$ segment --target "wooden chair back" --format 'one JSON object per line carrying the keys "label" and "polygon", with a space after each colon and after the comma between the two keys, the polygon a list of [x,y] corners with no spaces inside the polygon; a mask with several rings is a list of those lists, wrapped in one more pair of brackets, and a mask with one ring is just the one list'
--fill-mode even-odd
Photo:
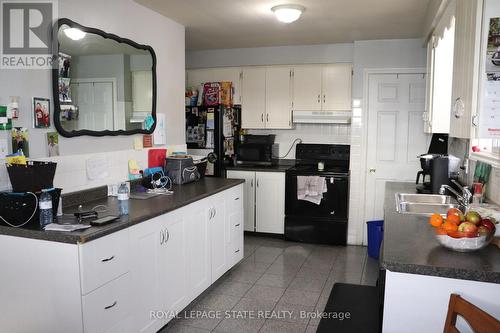
{"label": "wooden chair back", "polygon": [[457,315],[459,315],[467,321],[475,333],[496,333],[500,332],[500,321],[456,294],[451,294],[450,297],[446,321],[444,329],[444,333],[460,333],[455,326],[456,324]]}

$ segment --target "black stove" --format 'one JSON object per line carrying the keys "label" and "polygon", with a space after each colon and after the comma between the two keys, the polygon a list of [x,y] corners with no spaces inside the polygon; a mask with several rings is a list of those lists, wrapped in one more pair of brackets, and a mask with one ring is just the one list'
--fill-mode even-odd
{"label": "black stove", "polygon": [[[296,165],[286,171],[285,229],[285,238],[289,240],[313,243],[345,245],[347,241],[347,234],[349,187],[349,168],[350,146],[346,145],[314,144],[298,144],[296,150]],[[297,188],[299,177],[317,177],[323,177],[326,189],[319,202],[312,202],[299,197]]]}

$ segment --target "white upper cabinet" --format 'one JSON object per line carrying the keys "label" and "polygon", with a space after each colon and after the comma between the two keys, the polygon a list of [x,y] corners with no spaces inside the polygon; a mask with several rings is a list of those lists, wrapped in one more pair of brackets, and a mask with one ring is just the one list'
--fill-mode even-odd
{"label": "white upper cabinet", "polygon": [[322,111],[345,111],[351,109],[351,93],[352,71],[352,66],[349,64],[335,64],[331,65],[327,65],[323,67],[322,76]]}
{"label": "white upper cabinet", "polygon": [[242,71],[242,101],[241,105],[242,109],[242,128],[265,128],[266,99],[266,69],[262,67],[254,67],[252,68],[244,68]]}
{"label": "white upper cabinet", "polygon": [[352,64],[332,64],[328,65],[313,65],[295,66],[293,70],[293,109],[300,111],[347,111],[351,109],[352,71]]}
{"label": "white upper cabinet", "polygon": [[322,82],[323,68],[319,65],[309,65],[305,66],[295,66],[293,70],[293,110],[316,111],[321,111],[322,93]]}
{"label": "white upper cabinet", "polygon": [[450,136],[460,138],[471,138],[472,118],[477,112],[477,98],[479,82],[478,78],[480,45],[480,36],[481,28],[477,18],[478,8],[480,1],[460,0],[455,0],[456,4],[455,25],[455,41],[453,65],[453,78],[450,123]]}
{"label": "white upper cabinet", "polygon": [[291,100],[291,67],[275,67],[268,67],[266,70],[266,77],[265,81],[266,91],[266,96],[265,100],[266,104],[266,128],[281,129],[290,129],[292,125],[291,120]]}

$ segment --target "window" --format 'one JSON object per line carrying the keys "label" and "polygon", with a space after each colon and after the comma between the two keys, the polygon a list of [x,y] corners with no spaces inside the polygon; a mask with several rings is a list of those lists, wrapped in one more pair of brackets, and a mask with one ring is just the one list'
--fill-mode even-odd
{"label": "window", "polygon": [[455,31],[454,6],[449,5],[436,27],[428,44],[428,70],[429,74],[428,97],[428,120],[430,124],[432,133],[449,133],[450,125],[450,115],[452,104],[451,102],[452,98],[453,68]]}

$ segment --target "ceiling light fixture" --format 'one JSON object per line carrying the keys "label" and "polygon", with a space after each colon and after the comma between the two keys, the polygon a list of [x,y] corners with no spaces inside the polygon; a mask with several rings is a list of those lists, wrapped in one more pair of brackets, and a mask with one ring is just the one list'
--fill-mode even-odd
{"label": "ceiling light fixture", "polygon": [[272,7],[271,9],[275,15],[278,20],[285,23],[291,23],[299,19],[301,15],[305,10],[305,7],[298,5],[286,4],[288,5],[280,5]]}
{"label": "ceiling light fixture", "polygon": [[77,28],[68,28],[64,30],[65,35],[69,38],[76,41],[84,38],[86,34],[85,32]]}

